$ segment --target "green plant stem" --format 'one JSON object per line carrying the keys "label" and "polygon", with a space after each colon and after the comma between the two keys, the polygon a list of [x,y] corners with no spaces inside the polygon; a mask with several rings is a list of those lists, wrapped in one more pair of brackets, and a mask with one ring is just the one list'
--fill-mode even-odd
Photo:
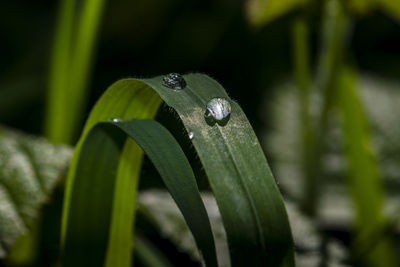
{"label": "green plant stem", "polygon": [[66,117],[68,117],[68,105],[67,100],[69,95],[68,88],[68,75],[70,67],[70,63],[74,18],[75,0],[61,0],[60,3],[56,25],[49,71],[47,98],[46,105],[45,134],[48,139],[55,142],[62,142],[66,139],[63,132]]}
{"label": "green plant stem", "polygon": [[71,64],[70,75],[71,82],[69,90],[70,90],[70,105],[68,108],[69,125],[64,125],[65,137],[65,142],[71,142],[76,136],[83,118],[82,113],[86,104],[86,98],[89,90],[88,85],[91,72],[91,65],[96,46],[97,34],[99,30],[100,23],[104,9],[105,4],[105,0],[85,0],[78,22],[78,27],[76,30],[76,38],[74,42],[73,55]]}
{"label": "green plant stem", "polygon": [[385,234],[388,230],[388,222],[383,214],[384,192],[383,184],[376,158],[371,147],[372,142],[369,133],[369,128],[367,119],[363,109],[362,104],[356,90],[356,84],[357,76],[355,70],[345,66],[340,70],[338,85],[338,106],[341,112],[343,120],[343,129],[345,149],[348,165],[348,184],[355,207],[356,215],[356,234],[352,241],[352,255],[359,263],[361,262],[367,266],[383,266],[391,267],[397,266],[397,261],[394,247],[389,235]]}
{"label": "green plant stem", "polygon": [[298,90],[299,108],[300,108],[299,117],[301,131],[300,142],[300,155],[303,173],[304,175],[304,192],[315,191],[311,187],[315,182],[315,166],[313,160],[313,132],[311,126],[311,121],[309,108],[310,100],[310,84],[311,86],[309,59],[309,30],[306,19],[304,15],[300,15],[294,21],[292,30],[294,70]]}
{"label": "green plant stem", "polygon": [[82,7],[78,17],[75,13],[76,4],[74,0],[62,0],[60,6],[59,16],[57,24],[52,57],[50,68],[46,118],[45,129],[46,136],[53,142],[72,143],[76,135],[82,120],[82,114],[85,105],[88,88],[88,83],[90,76],[90,67],[93,57],[96,38],[105,4],[105,0],[87,0],[82,3]]}
{"label": "green plant stem", "polygon": [[312,151],[311,156],[311,175],[305,181],[303,195],[301,202],[301,207],[304,212],[310,216],[315,216],[317,208],[320,181],[320,177],[322,174],[322,159],[324,140],[326,132],[328,117],[330,111],[332,107],[332,102],[336,95],[335,80],[337,77],[338,69],[343,59],[343,55],[346,49],[346,41],[349,34],[350,24],[348,19],[345,14],[340,1],[336,0],[326,0],[324,7],[324,18],[322,30],[321,44],[316,81],[317,94],[321,96],[322,103],[319,109],[319,115],[315,118],[312,126],[313,132],[313,140],[311,146]]}

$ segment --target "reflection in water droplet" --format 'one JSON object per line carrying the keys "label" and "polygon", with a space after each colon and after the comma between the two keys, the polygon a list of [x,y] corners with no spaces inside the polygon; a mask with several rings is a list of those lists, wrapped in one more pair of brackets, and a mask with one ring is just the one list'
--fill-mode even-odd
{"label": "reflection in water droplet", "polygon": [[208,103],[206,108],[207,108],[205,115],[207,121],[210,122],[213,120],[220,124],[221,125],[225,125],[229,119],[230,118],[231,110],[231,106],[228,100],[224,98],[212,98]]}
{"label": "reflection in water droplet", "polygon": [[194,133],[193,132],[189,132],[188,136],[191,141],[194,137]]}
{"label": "reflection in water droplet", "polygon": [[121,119],[117,118],[109,118],[108,121],[112,122],[117,123],[121,121]]}
{"label": "reflection in water droplet", "polygon": [[163,85],[169,88],[175,89],[176,90],[180,90],[185,88],[186,87],[186,83],[184,79],[180,74],[176,73],[170,73],[163,78]]}

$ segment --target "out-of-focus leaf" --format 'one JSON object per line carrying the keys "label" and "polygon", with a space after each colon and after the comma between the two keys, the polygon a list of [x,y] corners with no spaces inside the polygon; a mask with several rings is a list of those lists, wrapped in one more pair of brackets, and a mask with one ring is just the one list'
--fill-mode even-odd
{"label": "out-of-focus leaf", "polygon": [[383,10],[388,14],[400,21],[400,2],[395,0],[351,0],[343,3],[345,3],[345,4],[349,9],[351,13],[359,14],[364,15],[372,11],[376,11],[377,8],[381,8]]}
{"label": "out-of-focus leaf", "polygon": [[82,114],[86,101],[86,97],[88,93],[88,86],[90,75],[90,67],[95,49],[95,43],[106,0],[86,0],[78,4],[79,1],[73,0],[60,0],[60,5],[50,67],[47,104],[46,121],[46,134],[50,141],[68,143],[72,142],[75,137],[78,127],[82,120]]}
{"label": "out-of-focus leaf", "polygon": [[[285,201],[296,247],[296,266],[301,267],[317,267],[322,260],[329,266],[343,267],[348,265],[343,263],[348,259],[348,252],[342,243],[334,239],[324,240],[318,231],[316,224],[302,213],[293,202]],[[160,230],[162,236],[165,236],[172,240],[177,247],[197,258],[199,257],[196,250],[194,241],[175,203],[166,190],[149,190],[138,193],[139,208],[144,216],[148,217]],[[202,192],[201,196],[208,212],[214,233],[216,243],[219,267],[230,267],[229,252],[226,243],[226,235],[216,201],[212,194],[207,192]],[[323,245],[327,247],[325,258],[322,252]]]}
{"label": "out-of-focus leaf", "polygon": [[[317,206],[319,202],[320,192],[319,188],[321,184],[320,177],[322,169],[321,155],[324,149],[328,116],[332,108],[332,103],[335,98],[336,93],[335,82],[338,69],[343,59],[343,54],[346,49],[346,41],[349,33],[350,25],[349,20],[344,11],[342,2],[338,0],[328,0],[323,2],[323,18],[321,38],[321,46],[318,58],[318,64],[315,84],[313,88],[315,95],[319,97],[321,102],[317,105],[311,106],[310,110],[312,111],[310,122],[311,125],[308,140],[308,150],[306,154],[308,158],[305,167],[307,168],[301,200],[301,209],[312,217],[316,214]],[[300,115],[303,111],[304,110],[300,110]]]}
{"label": "out-of-focus leaf", "polygon": [[396,0],[377,0],[380,4],[387,12],[388,13],[392,15],[400,22],[400,2]]}
{"label": "out-of-focus leaf", "polygon": [[314,124],[310,112],[311,73],[309,62],[309,26],[304,16],[298,16],[293,23],[293,45],[294,73],[298,89],[299,107],[299,121],[301,121],[301,134],[299,134],[299,139],[301,139],[301,146],[299,150],[300,158],[302,159],[301,166],[306,181],[304,183],[304,195],[302,201],[303,209],[308,211],[309,214],[312,214],[314,205],[310,205],[308,199],[312,199],[308,194],[315,190],[313,189],[317,174],[315,148],[315,136],[317,136],[313,128]]}
{"label": "out-of-focus leaf", "polygon": [[[364,73],[359,80],[361,100],[371,126],[371,137],[385,184],[385,189],[388,193],[388,198],[384,209],[386,214],[397,214],[397,209],[400,205],[400,197],[397,192],[400,188],[400,167],[398,163],[400,159],[400,125],[397,120],[400,113],[400,82]],[[287,82],[278,86],[273,97],[269,95],[265,99],[263,112],[271,114],[272,118],[270,126],[265,131],[266,147],[274,161],[274,169],[281,188],[288,194],[290,198],[299,199],[301,195],[303,176],[301,169],[301,159],[295,151],[300,148],[298,135],[301,126],[298,115],[300,109],[297,97],[297,88],[293,82]],[[342,149],[343,136],[340,130],[340,121],[337,113],[331,113],[328,124],[327,137],[329,141],[322,157],[323,171],[320,178],[321,184],[321,201],[318,212],[320,224],[338,227],[342,229],[355,222],[348,190],[344,185],[345,168],[347,164]],[[312,108],[319,105],[318,99],[312,95],[310,104]]]}
{"label": "out-of-focus leaf", "polygon": [[66,171],[72,152],[69,147],[61,145],[54,145],[41,138],[24,135],[4,128],[0,128],[0,245],[0,256],[4,257],[13,244],[22,234],[26,234],[31,228],[37,218],[42,206],[50,196],[58,181]]}
{"label": "out-of-focus leaf", "polygon": [[63,141],[67,139],[63,137],[66,134],[61,131],[66,118],[70,101],[67,101],[69,92],[68,87],[68,78],[70,63],[73,31],[75,4],[75,0],[59,0],[59,7],[58,16],[56,24],[50,65],[48,83],[46,115],[45,129],[47,137],[54,141]]}
{"label": "out-of-focus leaf", "polygon": [[[188,253],[200,261],[201,257],[196,248],[195,242],[191,233],[184,220],[184,217],[181,215],[177,206],[167,191],[163,190],[147,190],[138,194],[138,204],[139,212],[155,224],[160,231],[162,236],[168,237],[178,248],[187,253]],[[226,267],[230,266],[229,251],[227,244],[226,234],[224,229],[219,211],[215,199],[211,193],[202,192],[201,196],[208,213],[213,231],[217,253],[219,267]]]}
{"label": "out-of-focus leaf", "polygon": [[249,20],[253,25],[257,26],[261,26],[292,10],[300,5],[305,4],[309,0],[248,0],[247,3],[246,13]]}
{"label": "out-of-focus leaf", "polygon": [[351,0],[347,2],[346,1],[347,6],[349,9],[351,13],[356,14],[364,15],[369,12],[373,10],[378,6],[378,1],[380,0]]}
{"label": "out-of-focus leaf", "polygon": [[379,235],[375,238],[374,232],[385,232],[381,230],[388,226],[383,213],[384,198],[383,183],[381,178],[375,156],[372,150],[368,122],[361,103],[356,91],[356,75],[354,70],[348,67],[343,67],[339,75],[339,90],[338,105],[342,115],[343,121],[343,131],[345,152],[348,164],[348,182],[356,213],[356,237],[353,246],[355,257],[369,266],[397,266],[398,261],[392,240],[384,235]]}

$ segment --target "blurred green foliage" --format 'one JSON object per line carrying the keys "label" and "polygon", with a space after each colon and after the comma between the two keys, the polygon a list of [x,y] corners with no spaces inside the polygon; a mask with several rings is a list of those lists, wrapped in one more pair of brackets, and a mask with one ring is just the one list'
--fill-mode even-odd
{"label": "blurred green foliage", "polygon": [[[374,247],[371,242],[378,244],[388,236],[395,237],[397,246],[399,233],[393,208],[386,210],[388,205],[396,206],[396,197],[386,201],[385,190],[395,196],[400,191],[397,165],[399,161],[398,139],[394,138],[397,110],[388,108],[390,101],[378,101],[386,98],[395,101],[395,96],[400,89],[397,85],[400,74],[400,2],[393,0],[326,0],[322,1],[302,0],[203,0],[186,1],[180,0],[98,1],[57,1],[43,0],[37,1],[18,0],[1,2],[0,30],[0,123],[28,132],[41,135],[45,132],[55,141],[73,144],[94,102],[111,83],[123,77],[135,76],[144,77],[175,71],[184,73],[190,71],[208,73],[227,88],[232,98],[238,100],[264,143],[266,154],[271,153],[272,168],[278,171],[277,180],[283,180],[281,190],[286,198],[291,199],[316,221],[321,223],[314,227],[326,237],[342,241],[350,253],[342,262],[364,266],[377,266],[383,256],[393,266],[392,256],[373,255]],[[339,203],[350,193],[341,186],[338,195],[323,185],[336,177],[334,184],[343,186],[347,176],[357,211],[352,211],[347,201],[346,212],[357,215],[357,223],[347,219],[343,225],[338,215],[325,218],[324,214],[330,212],[324,201]],[[335,157],[324,157],[328,149],[341,150],[330,127],[339,106],[343,114],[342,127],[336,127],[343,135],[346,144],[348,173],[329,169],[335,164]],[[281,108],[266,111],[265,98],[280,104],[280,98],[284,98],[282,106],[299,105],[291,119],[300,122],[301,127],[293,129],[285,115],[291,108]],[[156,116],[182,141],[181,127],[161,112]],[[159,187],[157,176],[150,166],[141,174],[150,178],[141,187]],[[352,77],[354,70],[372,74],[380,79],[364,79],[357,85]],[[276,93],[283,92],[294,75],[297,90],[294,97],[286,94],[274,97]],[[365,234],[355,235],[358,231],[372,220],[377,220],[377,226]],[[98,3],[97,16],[85,22],[84,13],[90,14],[89,5]],[[376,90],[371,100],[363,101],[359,99],[372,84]],[[273,134],[277,121],[282,132],[280,141],[266,136]],[[342,9],[341,14],[332,16],[330,5],[338,4]],[[352,89],[338,93],[338,83],[350,84]],[[66,4],[64,18],[67,24],[62,26],[59,7]],[[54,208],[43,217],[60,216]],[[59,86],[58,97],[46,89]],[[287,163],[299,158],[294,165],[302,167],[292,169]],[[299,146],[288,146],[293,138],[300,142]],[[367,133],[371,122],[378,122],[372,125],[373,134],[369,137]],[[57,48],[67,51],[57,59]],[[194,171],[201,177],[205,174],[197,166]],[[377,186],[368,185],[364,180],[371,178]],[[147,253],[149,247],[144,240],[142,249]],[[328,243],[323,243],[316,249],[321,252]],[[361,242],[365,245],[359,252],[355,249]],[[298,249],[298,253],[306,255],[310,251]],[[385,250],[389,255],[394,246],[390,245]],[[185,144],[185,152],[192,153],[189,145]],[[343,64],[350,67],[351,71],[341,69]],[[192,154],[192,162],[195,166],[198,162]],[[289,131],[296,137],[285,137]],[[390,185],[384,189],[381,180]],[[53,77],[54,83],[49,85],[49,77]],[[374,149],[377,142],[383,149]],[[43,251],[37,256],[44,260]],[[387,108],[389,112],[378,113]],[[372,255],[371,260],[364,253]]]}

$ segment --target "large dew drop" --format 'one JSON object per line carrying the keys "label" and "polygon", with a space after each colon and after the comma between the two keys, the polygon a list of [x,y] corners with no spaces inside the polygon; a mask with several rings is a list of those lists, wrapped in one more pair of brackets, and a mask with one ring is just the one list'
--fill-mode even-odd
{"label": "large dew drop", "polygon": [[227,122],[229,119],[231,112],[231,107],[230,103],[227,99],[223,98],[212,98],[208,103],[206,109],[206,115],[205,113],[206,119],[207,119],[211,118],[220,124],[222,123],[220,122]]}
{"label": "large dew drop", "polygon": [[184,79],[180,74],[176,73],[171,73],[163,77],[163,85],[169,88],[176,90],[181,90],[185,88],[186,87],[186,83]]}

